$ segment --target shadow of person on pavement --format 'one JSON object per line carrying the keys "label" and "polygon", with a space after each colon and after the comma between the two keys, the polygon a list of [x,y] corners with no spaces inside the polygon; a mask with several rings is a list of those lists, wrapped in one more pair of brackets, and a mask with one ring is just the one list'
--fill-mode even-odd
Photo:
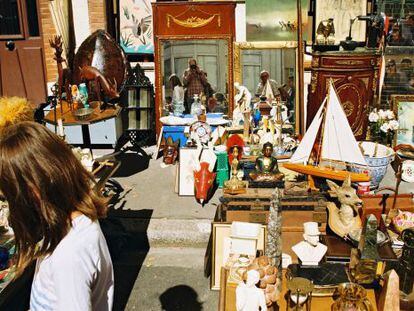
{"label": "shadow of person on pavement", "polygon": [[159,299],[161,303],[162,310],[169,311],[199,311],[203,310],[202,303],[198,301],[198,295],[196,291],[192,288],[186,285],[178,285],[168,289],[160,295]]}

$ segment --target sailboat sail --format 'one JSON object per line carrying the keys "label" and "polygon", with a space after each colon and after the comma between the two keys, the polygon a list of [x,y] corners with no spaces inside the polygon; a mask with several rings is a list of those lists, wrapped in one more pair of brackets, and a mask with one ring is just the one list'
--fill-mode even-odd
{"label": "sailboat sail", "polygon": [[325,98],[307,131],[306,132],[301,142],[295,152],[292,156],[289,162],[294,163],[304,163],[308,161],[321,124],[322,120],[322,112],[325,105],[326,99]]}
{"label": "sailboat sail", "polygon": [[359,148],[344,111],[331,81],[329,88],[329,93],[326,114],[324,126],[322,147],[321,154],[321,158],[364,165],[366,166],[367,164]]}

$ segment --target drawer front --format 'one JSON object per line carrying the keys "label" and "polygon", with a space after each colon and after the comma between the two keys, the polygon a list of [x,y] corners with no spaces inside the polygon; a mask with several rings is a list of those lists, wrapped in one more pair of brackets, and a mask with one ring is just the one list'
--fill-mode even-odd
{"label": "drawer front", "polygon": [[[79,145],[84,143],[83,138],[82,127],[80,126],[73,125],[69,126],[64,126],[65,139],[67,143],[75,145]],[[50,130],[54,132],[56,127],[52,124],[48,123],[46,123],[46,127],[50,129]]]}
{"label": "drawer front", "polygon": [[375,67],[379,65],[379,58],[375,57],[334,57],[324,56],[320,58],[321,61],[320,68],[344,69],[362,69],[371,68]]}
{"label": "drawer front", "polygon": [[119,124],[119,118],[113,118],[106,120],[89,125],[89,128],[91,144],[108,144],[115,145],[121,133],[119,129],[118,122]]}

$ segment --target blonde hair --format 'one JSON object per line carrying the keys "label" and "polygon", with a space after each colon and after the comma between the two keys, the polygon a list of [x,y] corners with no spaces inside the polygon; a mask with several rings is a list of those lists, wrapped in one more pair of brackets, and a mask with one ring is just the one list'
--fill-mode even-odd
{"label": "blonde hair", "polygon": [[34,117],[34,112],[30,105],[29,101],[25,98],[15,96],[13,97],[0,97],[0,134],[7,127],[19,123],[23,121],[33,121]]}

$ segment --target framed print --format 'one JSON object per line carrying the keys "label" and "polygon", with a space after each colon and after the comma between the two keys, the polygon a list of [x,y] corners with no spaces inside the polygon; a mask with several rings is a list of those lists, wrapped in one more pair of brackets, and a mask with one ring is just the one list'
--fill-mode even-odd
{"label": "framed print", "polygon": [[151,0],[119,0],[118,4],[119,12],[119,42],[121,46],[127,54],[153,54],[154,52],[153,33]]}
{"label": "framed print", "polygon": [[[315,24],[315,35],[319,24],[322,21],[333,17],[333,21],[335,30],[335,43],[339,44],[341,40],[345,40],[349,34],[350,24],[350,20],[355,18],[360,15],[366,15],[367,11],[367,0],[320,0],[316,1]],[[352,31],[351,35],[355,41],[365,41],[366,22],[359,21],[355,21],[352,27]]]}
{"label": "framed print", "polygon": [[414,95],[392,95],[393,105],[393,109],[399,123],[399,128],[396,135],[395,140],[395,145],[401,144],[405,144],[414,145]]}
{"label": "framed print", "polygon": [[[231,228],[231,223],[222,223],[212,222],[212,235],[213,239],[212,258],[212,264],[211,281],[210,285],[212,290],[220,290],[220,281],[221,269],[225,264],[230,254],[230,250],[231,244],[230,240]],[[267,229],[266,225],[261,225],[259,239],[257,243],[257,249],[265,252],[265,245],[266,239]]]}
{"label": "framed print", "polygon": [[[297,32],[298,28],[297,17],[297,0],[246,0],[246,42],[261,41],[293,41],[297,40]],[[309,0],[302,0],[302,29],[308,29],[308,24],[310,20],[307,13],[309,4]],[[306,35],[304,33],[304,39],[307,40]]]}

